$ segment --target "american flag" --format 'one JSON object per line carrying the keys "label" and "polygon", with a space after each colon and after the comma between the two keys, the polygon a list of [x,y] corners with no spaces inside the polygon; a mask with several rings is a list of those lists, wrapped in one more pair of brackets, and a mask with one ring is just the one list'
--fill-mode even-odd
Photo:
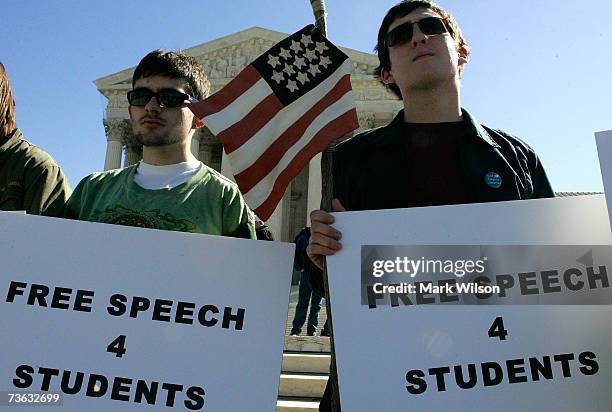
{"label": "american flag", "polygon": [[227,154],[236,181],[247,203],[261,219],[267,220],[282,197],[289,183],[317,153],[321,152],[333,141],[358,128],[356,109],[350,81],[351,63],[347,56],[325,38],[313,25],[309,25],[277,44],[250,64],[222,89],[208,98],[191,105],[191,109],[221,141]]}

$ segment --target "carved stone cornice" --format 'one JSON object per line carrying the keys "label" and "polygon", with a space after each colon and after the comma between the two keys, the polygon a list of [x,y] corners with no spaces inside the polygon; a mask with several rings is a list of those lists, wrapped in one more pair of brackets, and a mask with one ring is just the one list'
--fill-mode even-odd
{"label": "carved stone cornice", "polygon": [[[207,42],[183,51],[189,55],[194,56],[203,66],[211,82],[211,91],[214,93],[226,84],[250,63],[279,41],[288,36],[287,34],[257,27],[249,29]],[[94,82],[97,87],[109,100],[108,110],[128,107],[125,92],[131,88],[131,80],[135,66],[99,79]],[[372,77],[373,72],[378,63],[377,56],[351,49],[340,47],[342,51],[348,55],[352,62],[352,76],[358,79]]]}
{"label": "carved stone cornice", "polygon": [[361,101],[373,101],[377,100],[394,101],[401,101],[377,79],[373,77],[370,79],[353,79],[351,81],[356,100]]}
{"label": "carved stone cornice", "polygon": [[363,112],[358,112],[358,120],[360,128],[360,130],[364,130],[371,129],[375,127],[375,113],[370,111],[361,111]]}
{"label": "carved stone cornice", "polygon": [[140,143],[136,142],[133,132],[131,121],[128,119],[112,119],[103,119],[107,140],[119,141],[126,147],[141,147]]}
{"label": "carved stone cornice", "polygon": [[125,88],[119,89],[107,89],[101,90],[102,94],[108,99],[107,109],[128,108],[127,91],[131,89],[131,84],[126,84]]}
{"label": "carved stone cornice", "polygon": [[216,85],[225,84],[234,77],[249,64],[263,53],[274,45],[275,41],[267,39],[254,37],[229,46],[220,48],[203,54],[197,57],[198,61],[202,64],[212,83]]}
{"label": "carved stone cornice", "polygon": [[376,66],[357,61],[352,61],[352,66],[351,77],[355,77],[359,75],[374,76],[374,71]]}

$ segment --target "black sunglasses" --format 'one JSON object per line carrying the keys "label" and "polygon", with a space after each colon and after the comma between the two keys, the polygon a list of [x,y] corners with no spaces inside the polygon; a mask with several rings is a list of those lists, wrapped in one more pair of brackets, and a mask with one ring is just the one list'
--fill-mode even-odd
{"label": "black sunglasses", "polygon": [[154,93],[154,92],[146,88],[138,88],[128,92],[127,97],[128,101],[131,106],[142,107],[146,106],[148,104],[152,97],[155,97],[160,107],[171,108],[177,108],[182,106],[187,101],[191,103],[197,102],[198,100],[185,93],[172,89],[164,89]]}
{"label": "black sunglasses", "polygon": [[446,33],[452,33],[450,29],[446,25],[442,19],[435,17],[427,17],[415,22],[406,22],[396,27],[385,35],[385,42],[388,47],[390,47],[410,41],[412,38],[414,33],[413,26],[418,25],[420,31],[425,35],[436,35]]}

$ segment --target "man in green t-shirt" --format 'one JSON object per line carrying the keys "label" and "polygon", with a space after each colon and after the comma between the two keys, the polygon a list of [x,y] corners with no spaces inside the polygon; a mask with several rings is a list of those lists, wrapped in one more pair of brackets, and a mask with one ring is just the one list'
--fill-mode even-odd
{"label": "man in green t-shirt", "polygon": [[76,188],[68,203],[66,217],[82,220],[159,229],[256,239],[253,216],[234,183],[196,159],[190,151],[191,141],[194,131],[204,124],[193,115],[187,104],[203,99],[208,95],[210,84],[202,67],[196,59],[181,53],[156,50],[144,57],[134,71],[132,82],[132,90],[128,92],[129,112],[135,139],[143,146],[143,160],[137,164],[126,168],[95,173],[83,179]]}
{"label": "man in green t-shirt", "polygon": [[4,66],[0,62],[0,210],[9,211],[25,211],[29,214],[43,215],[61,217],[70,192],[70,188],[67,179],[53,158],[43,151],[23,138],[21,131],[16,128],[15,105],[12,92]]}

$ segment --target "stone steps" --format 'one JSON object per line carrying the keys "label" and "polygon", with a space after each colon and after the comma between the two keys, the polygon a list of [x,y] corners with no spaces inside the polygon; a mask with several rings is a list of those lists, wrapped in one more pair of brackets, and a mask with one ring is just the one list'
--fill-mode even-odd
{"label": "stone steps", "polygon": [[323,374],[327,375],[329,372],[331,358],[329,354],[321,353],[289,352],[283,353],[282,372],[295,372],[319,374]]}
{"label": "stone steps", "polygon": [[[285,345],[283,356],[282,369],[279,384],[279,396],[277,402],[277,412],[311,412],[318,411],[318,406],[328,378],[330,361],[330,342],[329,337],[289,336],[297,299],[297,288],[294,287],[291,294],[289,312],[286,328]],[[319,323],[321,328],[326,318],[324,309],[320,312]]]}
{"label": "stone steps", "polygon": [[285,351],[283,355],[282,370],[279,383],[279,397],[277,403],[277,412],[309,412],[318,411],[318,405],[328,379],[329,367],[331,359],[329,338],[325,337],[293,336],[285,336]]}
{"label": "stone steps", "polygon": [[282,372],[280,377],[279,388],[279,396],[284,397],[297,397],[320,398],[323,394],[328,379],[328,375],[324,374],[298,373],[286,373]]}
{"label": "stone steps", "polygon": [[314,400],[306,398],[307,399],[284,398],[280,398],[277,402],[277,412],[311,412],[319,410],[319,399]]}
{"label": "stone steps", "polygon": [[306,336],[285,336],[285,343],[284,352],[298,352],[321,353],[329,354],[331,352],[330,339],[327,337],[322,337],[318,336],[314,337]]}

